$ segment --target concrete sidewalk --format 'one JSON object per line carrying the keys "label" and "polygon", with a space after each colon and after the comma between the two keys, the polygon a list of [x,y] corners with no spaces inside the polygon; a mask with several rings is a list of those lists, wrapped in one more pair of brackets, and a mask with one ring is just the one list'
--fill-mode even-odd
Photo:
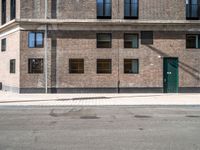
{"label": "concrete sidewalk", "polygon": [[100,105],[104,106],[115,105],[200,105],[200,94],[152,94],[115,94],[117,93],[111,94],[19,94],[0,91],[0,106],[7,106],[11,105],[22,106],[73,106],[93,106]]}

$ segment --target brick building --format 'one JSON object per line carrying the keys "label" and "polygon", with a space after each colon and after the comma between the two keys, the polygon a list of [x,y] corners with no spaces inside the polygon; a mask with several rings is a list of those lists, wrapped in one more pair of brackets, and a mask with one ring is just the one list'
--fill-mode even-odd
{"label": "brick building", "polygon": [[4,90],[12,91],[22,93],[41,93],[48,89],[48,92],[67,93],[72,92],[164,92],[168,93],[175,92],[200,92],[200,0],[46,0],[1,0],[0,9],[1,17],[0,38],[1,42],[0,61],[0,87]]}

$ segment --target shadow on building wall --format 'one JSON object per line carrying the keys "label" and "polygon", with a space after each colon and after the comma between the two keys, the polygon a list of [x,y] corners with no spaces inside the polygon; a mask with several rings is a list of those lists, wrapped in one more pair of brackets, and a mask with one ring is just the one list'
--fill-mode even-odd
{"label": "shadow on building wall", "polygon": [[[183,70],[189,74],[197,80],[200,80],[199,73],[200,75],[200,70],[198,70],[194,68],[179,60],[179,67]],[[150,45],[146,45],[147,47],[158,54],[163,57],[174,57],[172,56],[171,56],[154,47]]]}

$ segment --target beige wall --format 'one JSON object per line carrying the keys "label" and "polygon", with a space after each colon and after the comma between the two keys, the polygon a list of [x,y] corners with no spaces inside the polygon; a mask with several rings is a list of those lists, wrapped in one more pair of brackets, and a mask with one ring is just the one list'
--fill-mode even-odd
{"label": "beige wall", "polygon": [[[0,39],[0,40],[6,38],[6,42],[7,42],[6,46],[6,50],[5,52],[1,52],[0,50],[0,61],[1,59],[0,68],[0,82],[4,83],[3,84],[3,89],[6,90],[10,90],[17,91],[19,87],[19,78],[20,74],[19,65],[19,42],[20,44],[19,39],[20,41],[19,35],[20,35],[19,31],[15,31],[15,32],[8,34],[5,32],[1,34]],[[16,59],[16,73],[14,74],[10,74],[10,59]],[[5,34],[7,35],[2,35]]]}

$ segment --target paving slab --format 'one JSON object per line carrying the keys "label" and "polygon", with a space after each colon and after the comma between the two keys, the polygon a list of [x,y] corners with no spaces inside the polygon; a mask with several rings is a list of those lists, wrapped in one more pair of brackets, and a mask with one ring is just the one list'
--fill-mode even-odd
{"label": "paving slab", "polygon": [[144,94],[146,93],[140,94],[117,94],[115,93],[111,94],[104,93],[98,94],[100,93],[77,94],[21,94],[6,92],[1,91],[0,94],[0,104],[1,106],[10,105],[25,106],[29,105],[50,106],[73,106],[94,106],[98,105],[102,106],[111,105],[200,105],[200,94],[162,94],[152,93]]}

